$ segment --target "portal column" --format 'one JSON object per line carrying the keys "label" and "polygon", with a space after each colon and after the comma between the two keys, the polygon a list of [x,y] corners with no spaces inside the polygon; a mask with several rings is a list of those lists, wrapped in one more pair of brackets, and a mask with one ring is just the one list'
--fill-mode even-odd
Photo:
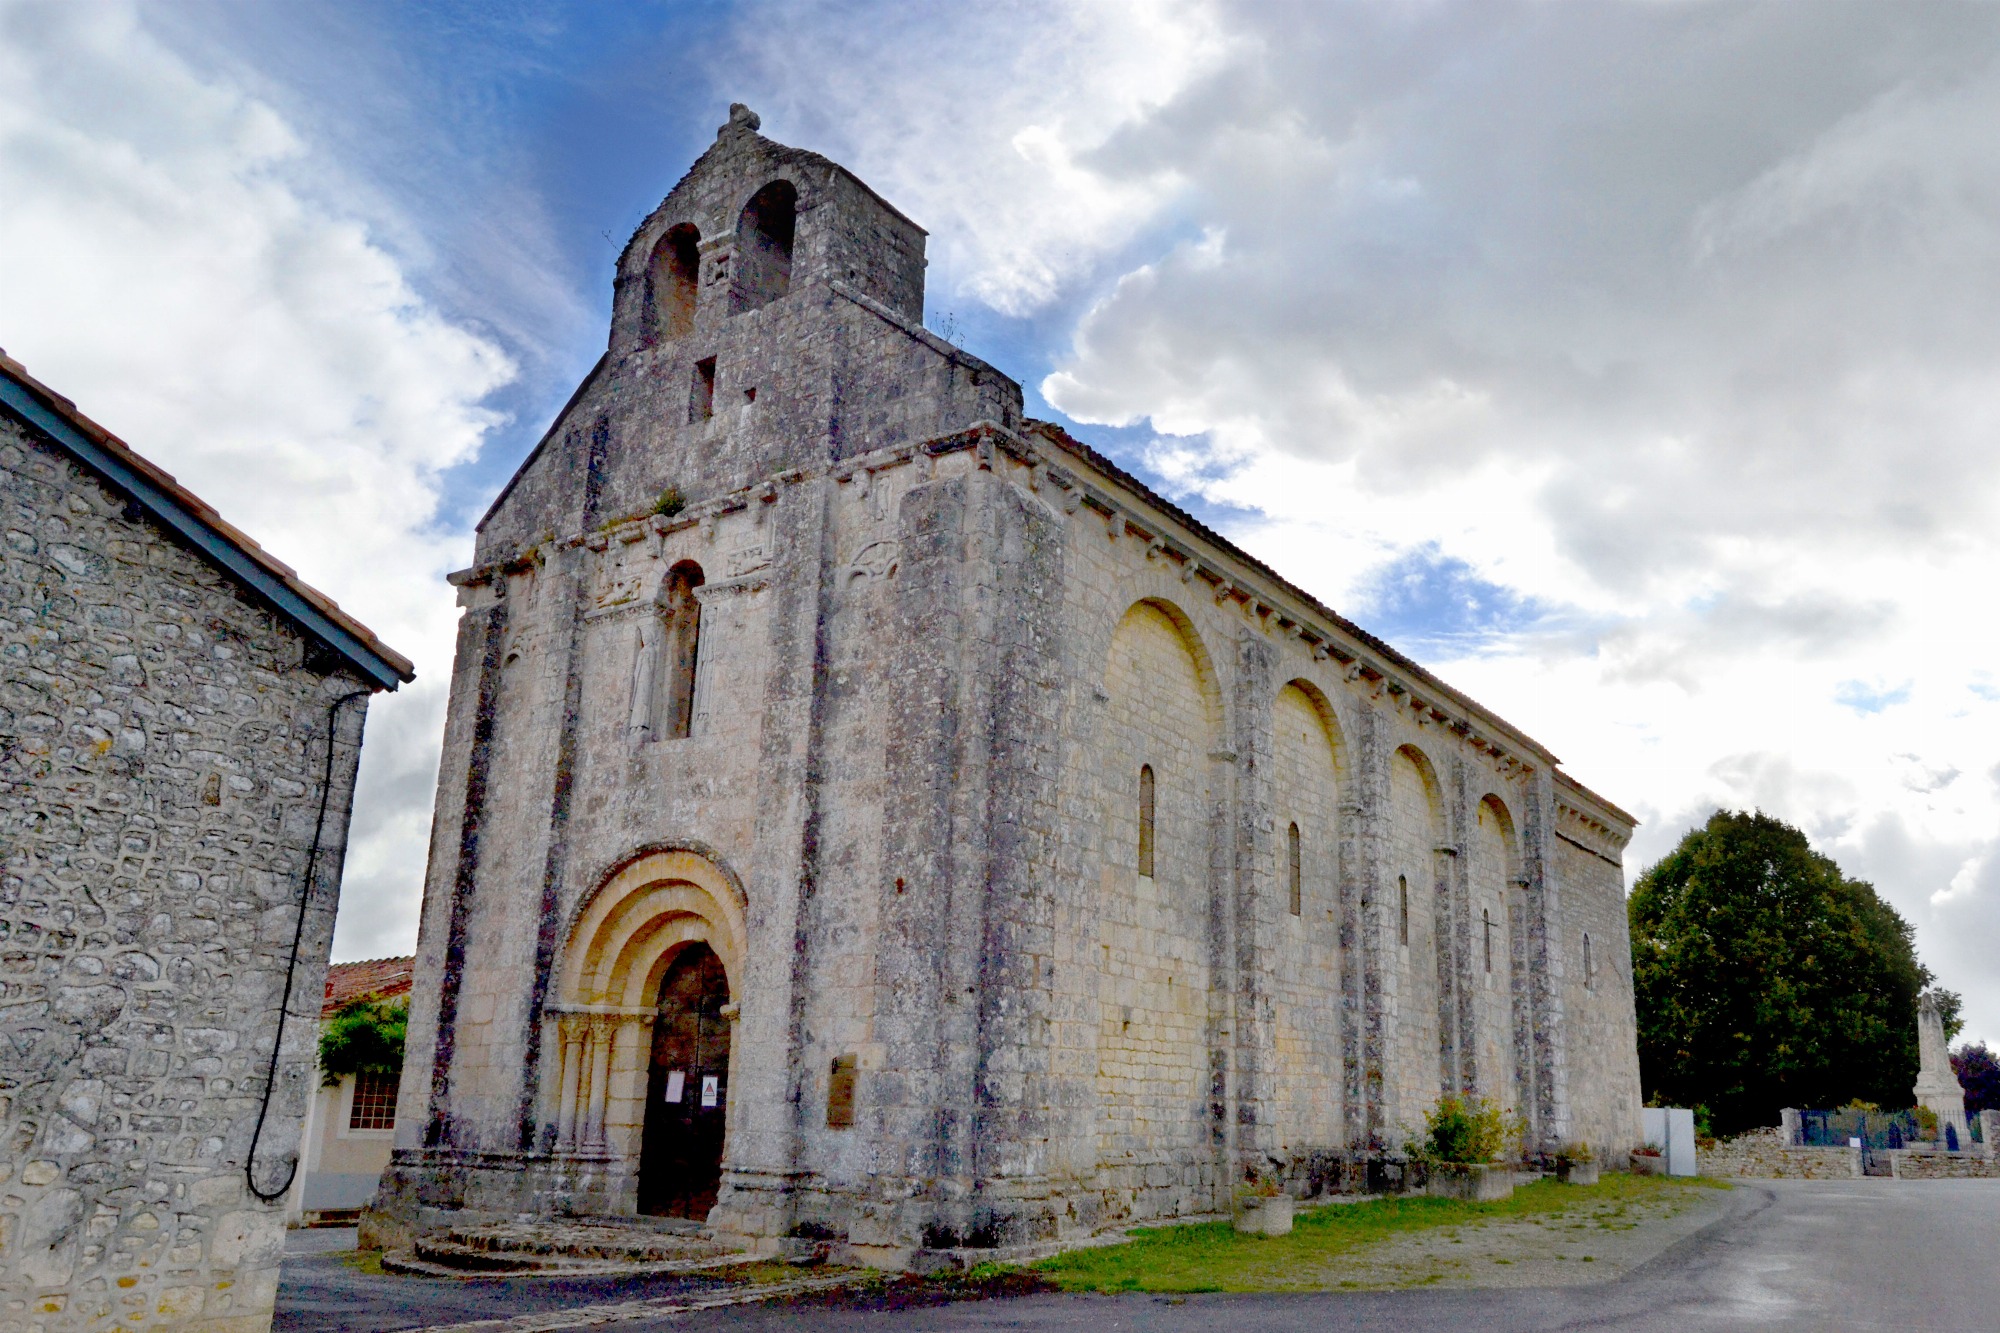
{"label": "portal column", "polygon": [[589,1110],[586,1122],[586,1140],[589,1147],[600,1151],[606,1146],[605,1133],[609,1080],[614,1032],[609,1030],[603,1021],[594,1016],[591,1020]]}
{"label": "portal column", "polygon": [[582,1080],[582,1064],[583,1044],[579,1034],[577,1020],[570,1016],[559,1018],[561,1068],[558,1113],[559,1120],[558,1147],[564,1151],[573,1151],[577,1144],[579,1099]]}

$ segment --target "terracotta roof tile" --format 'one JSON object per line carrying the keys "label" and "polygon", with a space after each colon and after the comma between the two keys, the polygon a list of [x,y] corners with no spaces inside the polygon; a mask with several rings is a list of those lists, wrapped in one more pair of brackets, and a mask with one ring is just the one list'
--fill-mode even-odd
{"label": "terracotta roof tile", "polygon": [[322,1017],[329,1016],[344,1004],[363,997],[392,998],[407,995],[412,989],[414,956],[401,956],[334,964],[328,969]]}

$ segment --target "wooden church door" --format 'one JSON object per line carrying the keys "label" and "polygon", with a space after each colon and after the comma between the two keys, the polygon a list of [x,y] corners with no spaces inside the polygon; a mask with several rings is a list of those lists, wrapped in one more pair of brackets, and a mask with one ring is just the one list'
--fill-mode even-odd
{"label": "wooden church door", "polygon": [[729,1023],[722,1011],[729,1001],[728,980],[719,959],[706,944],[689,945],[674,959],[662,981],[653,1035],[639,1177],[638,1210],[643,1213],[703,1220],[716,1201],[722,1163],[730,1039]]}

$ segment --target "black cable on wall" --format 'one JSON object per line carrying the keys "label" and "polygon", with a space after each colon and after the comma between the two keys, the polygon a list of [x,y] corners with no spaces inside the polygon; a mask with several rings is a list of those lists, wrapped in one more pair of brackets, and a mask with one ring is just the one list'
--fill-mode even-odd
{"label": "black cable on wall", "polygon": [[275,1036],[257,1122],[245,1161],[245,1182],[253,1195],[264,1202],[275,1202],[283,1197],[295,1181],[301,1157],[295,1152],[284,1182],[268,1193],[258,1185],[254,1169],[256,1154],[272,1099],[304,927],[314,887],[317,861],[321,848],[330,797],[334,750],[340,709],[352,699],[368,697],[372,690],[356,690],[334,700],[328,707],[326,749],[318,814],[305,868],[300,906],[289,958]]}

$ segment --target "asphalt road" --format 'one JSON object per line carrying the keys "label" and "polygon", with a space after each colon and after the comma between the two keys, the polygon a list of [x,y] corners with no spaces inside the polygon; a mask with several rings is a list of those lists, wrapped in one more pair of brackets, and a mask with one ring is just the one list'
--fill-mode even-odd
{"label": "asphalt road", "polygon": [[[1553,1289],[1437,1290],[1273,1296],[1038,1296],[905,1310],[859,1310],[810,1305],[748,1307],[614,1325],[631,1333],[667,1329],[790,1330],[1089,1330],[1093,1333],[1238,1333],[1375,1328],[1500,1331],[1595,1329],[1644,1330],[1834,1329],[1915,1331],[2000,1329],[2000,1267],[1994,1263],[1994,1240],[2000,1236],[2000,1180],[1913,1182],[1871,1179],[1834,1182],[1742,1182],[1729,1197],[1729,1209],[1717,1222],[1614,1283]],[[287,1328],[285,1291],[281,1289],[279,1328]]]}

